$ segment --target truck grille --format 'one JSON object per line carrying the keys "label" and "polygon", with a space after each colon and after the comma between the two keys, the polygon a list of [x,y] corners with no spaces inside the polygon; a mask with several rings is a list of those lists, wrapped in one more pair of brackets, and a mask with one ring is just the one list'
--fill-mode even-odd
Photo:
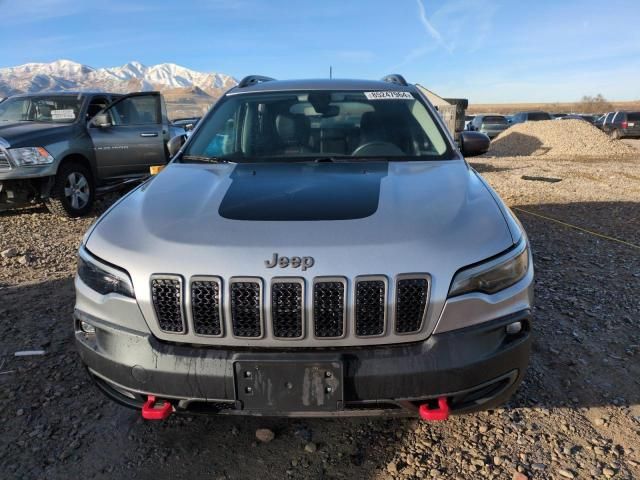
{"label": "truck grille", "polygon": [[370,336],[381,335],[384,331],[386,304],[386,290],[384,280],[357,280],[356,285],[355,314],[356,332],[357,336]]}
{"label": "truck grille", "polygon": [[345,300],[345,283],[341,281],[319,281],[314,284],[313,301],[313,308],[314,328],[315,336],[321,338],[333,338],[343,336],[344,332]]}
{"label": "truck grille", "polygon": [[165,278],[152,278],[151,285],[152,300],[159,325],[161,330],[171,333],[183,333],[186,331],[182,311],[182,284],[180,278],[170,277]]}
{"label": "truck grille", "polygon": [[262,334],[261,315],[261,302],[260,283],[253,281],[236,281],[231,284],[230,290],[231,298],[231,317],[233,329],[233,334],[238,337],[260,337]]}
{"label": "truck grille", "polygon": [[303,285],[302,281],[278,281],[272,285],[271,315],[273,326],[273,333],[275,337],[284,338],[298,338],[302,336],[303,321]]}
{"label": "truck grille", "polygon": [[[317,277],[311,281],[309,291],[305,285],[306,279],[295,277],[276,277],[266,284],[263,279],[256,277],[231,277],[225,287],[223,278],[212,276],[194,276],[186,284],[179,275],[153,275],[151,279],[151,300],[159,330],[165,333],[182,334],[180,342],[209,343],[204,337],[229,338],[225,342],[231,345],[260,345],[264,342],[294,342],[298,346],[322,346],[328,339],[334,339],[338,345],[414,341],[412,334],[420,334],[424,331],[429,303],[430,277],[426,274],[403,274],[397,276],[394,285],[387,277],[380,275],[357,276],[353,281],[343,277]],[[183,285],[187,285],[187,296],[183,291]]]}
{"label": "truck grille", "polygon": [[0,153],[0,170],[7,170],[11,168],[11,165],[5,153],[1,152]]}
{"label": "truck grille", "polygon": [[191,281],[191,297],[192,313],[194,332],[199,335],[219,336],[222,333],[220,291],[221,293],[220,281],[216,279],[203,279]]}
{"label": "truck grille", "polygon": [[397,283],[396,298],[395,332],[401,334],[412,333],[420,330],[428,302],[429,288],[429,283],[427,278],[408,278],[404,279],[399,279]]}

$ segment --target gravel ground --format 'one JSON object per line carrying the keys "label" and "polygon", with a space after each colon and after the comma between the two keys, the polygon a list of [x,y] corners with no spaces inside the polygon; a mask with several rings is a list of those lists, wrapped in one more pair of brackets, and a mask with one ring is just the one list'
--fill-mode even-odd
{"label": "gravel ground", "polygon": [[[101,478],[177,479],[296,478],[330,479],[489,478],[503,479],[640,478],[640,249],[533,216],[533,212],[640,246],[640,156],[627,160],[593,159],[551,160],[532,157],[481,159],[472,163],[517,212],[530,236],[537,269],[534,350],[525,382],[507,406],[492,411],[454,418],[443,424],[426,424],[413,419],[298,420],[245,418],[173,417],[162,423],[143,422],[139,414],[108,402],[89,382],[75,354],[71,332],[75,252],[82,235],[95,218],[61,221],[38,208],[0,216],[0,251],[10,258],[0,257],[0,448],[0,479],[38,479]],[[255,440],[257,428],[269,428],[276,438],[264,444]],[[14,351],[42,348],[47,354],[36,357],[13,357]]]}

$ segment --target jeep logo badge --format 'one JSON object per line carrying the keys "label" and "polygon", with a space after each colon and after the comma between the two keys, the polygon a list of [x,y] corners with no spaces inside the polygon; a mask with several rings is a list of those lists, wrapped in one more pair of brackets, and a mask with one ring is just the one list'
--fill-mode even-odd
{"label": "jeep logo badge", "polygon": [[273,268],[277,266],[281,268],[285,268],[289,267],[296,268],[300,268],[305,271],[313,266],[315,262],[314,258],[309,256],[301,257],[295,256],[291,257],[281,256],[277,253],[273,253],[272,259],[264,261],[266,268]]}

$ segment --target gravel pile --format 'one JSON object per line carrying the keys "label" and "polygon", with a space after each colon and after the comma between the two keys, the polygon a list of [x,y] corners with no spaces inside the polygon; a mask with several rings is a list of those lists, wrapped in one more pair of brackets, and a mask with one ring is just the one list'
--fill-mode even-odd
{"label": "gravel pile", "polygon": [[578,120],[565,120],[561,121],[540,121],[517,124],[502,133],[492,142],[491,147],[487,155],[496,157],[515,156],[547,156],[552,157],[569,156],[588,157],[593,156],[598,157],[611,156],[618,157],[638,153],[633,148],[623,142],[611,139],[603,132],[586,122]]}

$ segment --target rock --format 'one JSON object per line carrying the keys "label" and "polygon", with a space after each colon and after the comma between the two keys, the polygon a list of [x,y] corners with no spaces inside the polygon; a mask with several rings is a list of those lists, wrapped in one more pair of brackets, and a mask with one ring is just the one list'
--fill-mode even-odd
{"label": "rock", "polygon": [[502,457],[498,456],[494,456],[493,461],[493,463],[497,466],[501,466],[504,461],[504,459]]}
{"label": "rock", "polygon": [[486,425],[480,425],[478,429],[479,432],[482,433],[486,433],[488,430],[488,426]]}
{"label": "rock", "polygon": [[605,420],[602,418],[597,418],[594,420],[594,424],[597,426],[603,426],[605,424]]}
{"label": "rock", "polygon": [[393,474],[397,473],[397,464],[394,462],[389,462],[386,467],[387,472]]}
{"label": "rock", "polygon": [[542,470],[546,469],[546,465],[543,463],[533,463],[530,467],[534,470]]}
{"label": "rock", "polygon": [[16,413],[18,417],[19,416],[22,416],[24,414],[24,410],[22,409],[18,409]]}
{"label": "rock", "polygon": [[272,441],[275,437],[275,435],[273,431],[269,429],[265,428],[261,428],[263,429],[257,429],[255,435],[257,440],[263,443],[268,443]]}
{"label": "rock", "polygon": [[12,258],[18,256],[18,250],[15,248],[11,247],[0,252],[0,256],[7,259]]}
{"label": "rock", "polygon": [[522,473],[518,472],[514,472],[513,477],[512,475],[512,480],[528,480],[528,477]]}
{"label": "rock", "polygon": [[615,475],[615,471],[612,469],[608,467],[605,467],[602,471],[603,475],[609,478],[613,477]]}
{"label": "rock", "polygon": [[568,470],[564,469],[558,469],[557,472],[559,475],[565,478],[572,479],[576,478],[575,477],[574,473]]}
{"label": "rock", "polygon": [[312,442],[309,442],[305,445],[304,450],[308,453],[315,453],[317,449],[317,448],[316,444]]}
{"label": "rock", "polygon": [[33,257],[27,254],[18,257],[18,263],[20,263],[22,265],[28,265],[33,262]]}

